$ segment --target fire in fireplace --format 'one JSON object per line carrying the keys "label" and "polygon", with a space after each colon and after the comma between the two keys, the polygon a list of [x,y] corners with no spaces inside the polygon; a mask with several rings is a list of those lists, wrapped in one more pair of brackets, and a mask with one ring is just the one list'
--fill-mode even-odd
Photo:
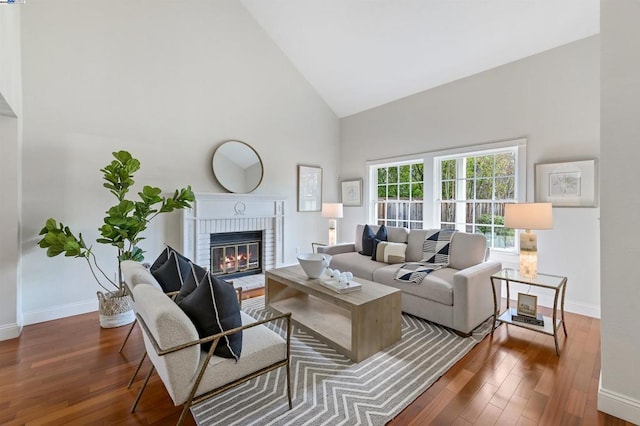
{"label": "fire in fireplace", "polygon": [[262,269],[261,250],[262,252],[262,231],[246,231],[244,232],[214,233],[210,235],[211,258],[211,271],[214,275],[223,276],[229,278],[261,273]]}

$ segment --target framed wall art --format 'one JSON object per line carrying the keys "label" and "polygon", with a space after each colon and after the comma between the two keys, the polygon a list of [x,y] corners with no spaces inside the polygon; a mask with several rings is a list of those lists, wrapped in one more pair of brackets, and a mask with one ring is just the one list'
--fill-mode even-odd
{"label": "framed wall art", "polygon": [[362,206],[362,186],[363,182],[362,179],[356,179],[354,180],[346,180],[341,182],[341,198],[343,206]]}
{"label": "framed wall art", "polygon": [[298,165],[298,212],[310,212],[321,211],[322,201],[322,168],[316,166]]}
{"label": "framed wall art", "polygon": [[597,206],[596,160],[585,160],[571,162],[535,164],[535,202],[551,202],[554,207],[593,207]]}

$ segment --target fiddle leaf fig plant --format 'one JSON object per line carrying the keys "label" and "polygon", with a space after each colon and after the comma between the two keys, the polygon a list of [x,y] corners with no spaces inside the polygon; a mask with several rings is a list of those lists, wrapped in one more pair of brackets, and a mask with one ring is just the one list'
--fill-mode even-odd
{"label": "fiddle leaf fig plant", "polygon": [[162,189],[145,185],[138,195],[138,199],[134,201],[125,198],[134,183],[133,174],[140,169],[140,162],[127,151],[113,152],[114,160],[102,169],[105,188],[117,198],[118,203],[107,210],[103,225],[98,229],[101,237],[96,239],[97,243],[112,245],[117,249],[116,259],[118,263],[118,283],[110,278],[99,265],[90,245],[86,244],[81,233],[74,234],[69,227],[51,218],[47,219],[45,225],[39,233],[42,237],[38,244],[41,248],[47,249],[47,257],[54,257],[63,254],[67,257],[83,258],[87,263],[93,276],[101,287],[110,292],[124,292],[122,281],[120,263],[125,260],[143,261],[145,252],[136,245],[145,238],[141,234],[153,218],[160,214],[190,207],[195,198],[190,186],[177,190],[169,197],[162,196]]}

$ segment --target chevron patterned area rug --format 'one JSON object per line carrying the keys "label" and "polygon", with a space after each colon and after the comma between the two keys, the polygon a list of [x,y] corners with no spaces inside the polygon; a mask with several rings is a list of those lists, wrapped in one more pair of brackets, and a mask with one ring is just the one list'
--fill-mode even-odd
{"label": "chevron patterned area rug", "polygon": [[[294,326],[291,342],[291,365],[293,410],[288,409],[285,384],[286,372],[281,368],[227,391],[192,408],[192,412],[198,425],[363,425],[383,425],[397,415],[485,337],[490,332],[490,320],[486,321],[469,338],[462,338],[447,329],[416,317],[403,314],[402,339],[386,349],[359,363],[353,362],[299,327]],[[243,301],[243,310],[257,320],[273,315],[264,309],[264,296]]]}

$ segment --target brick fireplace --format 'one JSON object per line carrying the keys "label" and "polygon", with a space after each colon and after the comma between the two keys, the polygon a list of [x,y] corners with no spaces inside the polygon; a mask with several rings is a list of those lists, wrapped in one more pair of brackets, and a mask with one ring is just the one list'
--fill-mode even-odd
{"label": "brick fireplace", "polygon": [[[212,258],[212,240],[219,237],[211,237],[217,235],[251,232],[260,232],[261,238],[258,256],[261,270],[268,270],[283,265],[284,255],[283,234],[284,230],[284,198],[249,194],[232,194],[196,193],[196,199],[192,204],[192,208],[182,210],[182,233],[183,253],[199,265],[213,271]],[[224,247],[234,246],[234,256],[238,249],[232,243]],[[238,276],[237,271],[231,276]],[[229,248],[229,255],[233,249]],[[252,244],[248,242],[239,244]],[[245,265],[240,269],[246,269]]]}

